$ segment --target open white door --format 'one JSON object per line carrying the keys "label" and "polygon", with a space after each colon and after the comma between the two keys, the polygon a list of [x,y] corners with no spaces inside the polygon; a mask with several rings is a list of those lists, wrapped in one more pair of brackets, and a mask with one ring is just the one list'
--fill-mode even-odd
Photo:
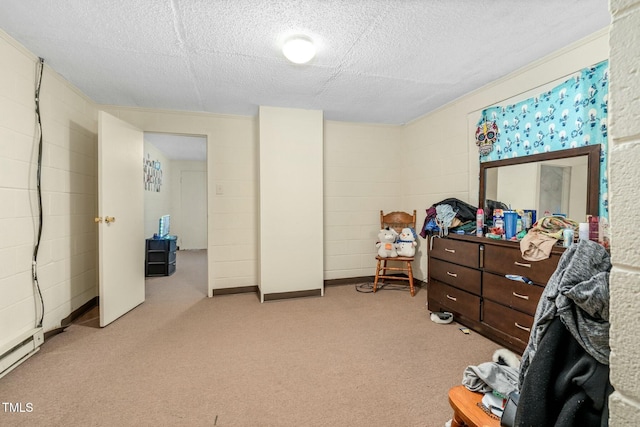
{"label": "open white door", "polygon": [[100,326],[104,327],[143,302],[145,298],[144,259],[144,229],[143,225],[144,211],[143,178],[143,132],[131,125],[105,112],[99,111],[98,159],[98,184],[99,240],[99,286]]}

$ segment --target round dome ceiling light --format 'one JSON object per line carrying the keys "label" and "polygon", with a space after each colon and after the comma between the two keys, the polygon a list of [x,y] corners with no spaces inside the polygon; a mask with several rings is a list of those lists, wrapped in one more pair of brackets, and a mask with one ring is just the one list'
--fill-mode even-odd
{"label": "round dome ceiling light", "polygon": [[286,58],[292,62],[298,64],[303,64],[308,62],[316,55],[316,49],[312,41],[308,38],[304,36],[296,36],[289,39],[283,45],[282,51]]}

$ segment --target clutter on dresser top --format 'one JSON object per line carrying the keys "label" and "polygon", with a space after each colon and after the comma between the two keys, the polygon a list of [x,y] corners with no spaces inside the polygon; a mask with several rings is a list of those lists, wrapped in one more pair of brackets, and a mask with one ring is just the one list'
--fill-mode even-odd
{"label": "clutter on dresser top", "polygon": [[478,208],[455,198],[449,198],[433,205],[426,211],[427,215],[420,234],[424,239],[429,235],[443,237],[451,233],[462,235],[473,235],[490,239],[520,242],[523,258],[533,261],[547,258],[551,247],[561,245],[566,248],[581,240],[592,240],[609,249],[609,226],[606,218],[590,215],[582,222],[569,218],[564,213],[552,213],[545,211],[539,219],[535,209],[513,209],[504,203],[488,200],[486,209]]}

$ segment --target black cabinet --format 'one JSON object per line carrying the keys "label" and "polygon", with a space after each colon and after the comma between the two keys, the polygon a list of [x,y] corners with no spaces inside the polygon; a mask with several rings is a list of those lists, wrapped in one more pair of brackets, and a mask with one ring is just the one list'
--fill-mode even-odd
{"label": "black cabinet", "polygon": [[145,262],[145,276],[168,276],[174,273],[176,269],[176,260],[177,238],[175,235],[170,237],[161,239],[146,239]]}

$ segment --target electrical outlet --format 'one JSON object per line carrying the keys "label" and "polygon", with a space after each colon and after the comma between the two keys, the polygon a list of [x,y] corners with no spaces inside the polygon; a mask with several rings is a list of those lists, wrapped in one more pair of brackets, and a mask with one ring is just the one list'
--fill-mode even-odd
{"label": "electrical outlet", "polygon": [[44,336],[42,328],[41,328],[33,335],[34,345],[36,347],[38,347],[44,343]]}

